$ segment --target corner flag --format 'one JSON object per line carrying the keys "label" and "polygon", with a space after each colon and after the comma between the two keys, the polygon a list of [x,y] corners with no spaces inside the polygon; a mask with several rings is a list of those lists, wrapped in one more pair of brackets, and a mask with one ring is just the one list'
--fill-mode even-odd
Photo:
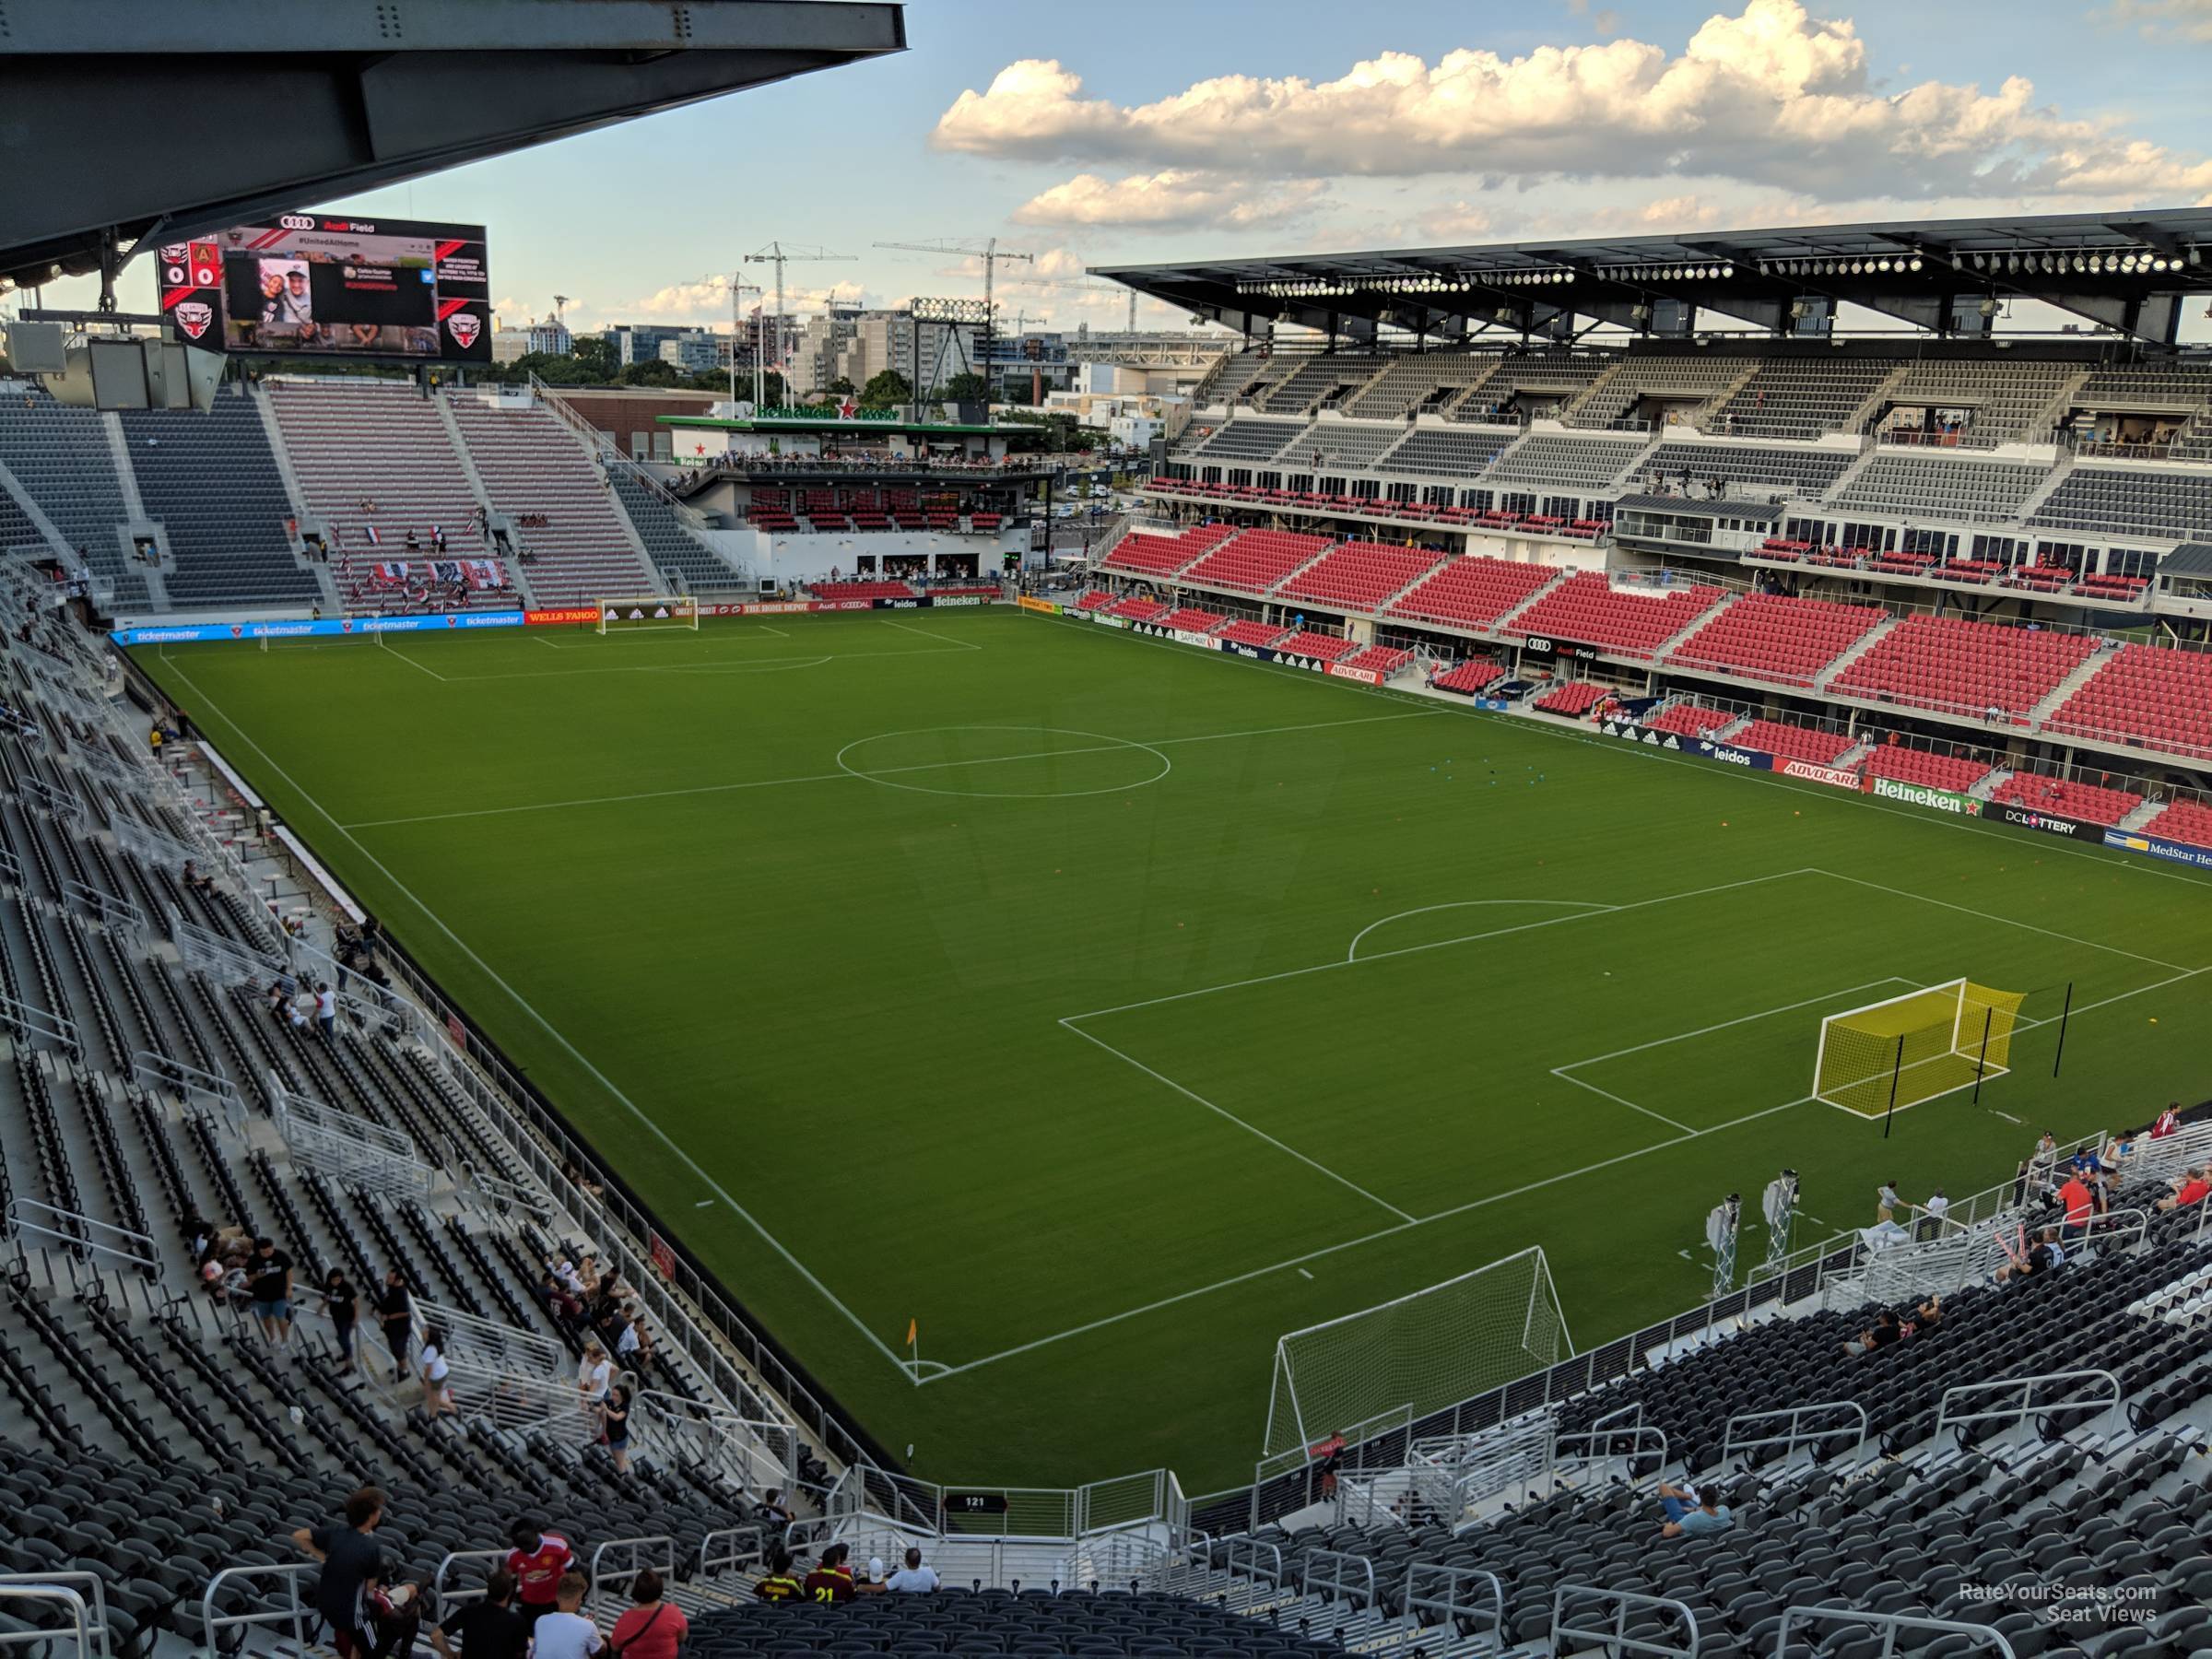
{"label": "corner flag", "polygon": [[910,1319],[910,1326],[906,1339],[911,1347],[916,1343],[918,1336],[918,1320]]}

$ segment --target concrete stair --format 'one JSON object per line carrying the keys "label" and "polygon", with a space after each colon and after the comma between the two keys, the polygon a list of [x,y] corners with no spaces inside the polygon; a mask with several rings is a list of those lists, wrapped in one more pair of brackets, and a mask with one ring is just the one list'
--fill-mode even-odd
{"label": "concrete stair", "polygon": [[2029,712],[2028,720],[2030,729],[2037,728],[2049,719],[2084,685],[2112,662],[2113,653],[2100,649],[2090,655]]}
{"label": "concrete stair", "polygon": [[1826,691],[1835,679],[1900,625],[1900,618],[1891,617],[1877,626],[1815,677],[1815,688]]}
{"label": "concrete stair", "polygon": [[2163,811],[2168,803],[2162,800],[2147,800],[2122,819],[2117,827],[2124,830],[2134,830],[2145,828]]}

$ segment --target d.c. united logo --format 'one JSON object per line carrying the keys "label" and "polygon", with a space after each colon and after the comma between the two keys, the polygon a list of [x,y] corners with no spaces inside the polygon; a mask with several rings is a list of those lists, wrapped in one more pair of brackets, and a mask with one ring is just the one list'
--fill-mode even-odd
{"label": "d.c. united logo", "polygon": [[456,344],[465,350],[473,346],[479,335],[480,320],[476,315],[465,312],[457,312],[446,319],[446,325]]}
{"label": "d.c. united logo", "polygon": [[178,326],[190,339],[197,340],[204,336],[214,322],[214,311],[210,304],[199,300],[186,300],[172,308],[171,313]]}

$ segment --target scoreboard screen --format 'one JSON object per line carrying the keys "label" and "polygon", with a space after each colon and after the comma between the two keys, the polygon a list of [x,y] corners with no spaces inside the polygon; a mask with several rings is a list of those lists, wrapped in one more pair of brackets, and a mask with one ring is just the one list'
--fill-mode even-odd
{"label": "scoreboard screen", "polygon": [[159,249],[161,308],[182,340],[209,348],[255,355],[365,358],[421,362],[488,363],[491,356],[488,272],[483,227],[289,213],[269,223],[239,227]]}

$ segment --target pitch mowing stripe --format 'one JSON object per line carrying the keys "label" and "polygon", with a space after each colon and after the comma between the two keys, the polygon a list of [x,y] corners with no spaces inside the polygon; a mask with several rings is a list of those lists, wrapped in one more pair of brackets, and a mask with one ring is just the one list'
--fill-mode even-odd
{"label": "pitch mowing stripe", "polygon": [[1915,900],[1982,919],[2017,927],[2083,947],[2096,949],[2180,972],[2190,972],[2178,964],[2142,955],[2094,940],[2076,936],[1993,912],[1977,910],[1943,900],[1822,868],[1817,872],[1846,882],[1904,898]]}

